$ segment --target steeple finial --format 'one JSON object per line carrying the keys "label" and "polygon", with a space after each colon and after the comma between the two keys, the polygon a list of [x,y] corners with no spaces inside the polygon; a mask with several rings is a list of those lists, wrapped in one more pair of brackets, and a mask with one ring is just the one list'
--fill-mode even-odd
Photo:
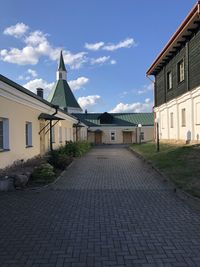
{"label": "steeple finial", "polygon": [[56,76],[57,76],[57,80],[66,80],[67,72],[65,66],[64,60],[63,57],[62,51],[61,49],[59,62],[58,67],[58,68]]}
{"label": "steeple finial", "polygon": [[63,58],[62,49],[60,53],[60,58],[59,62],[58,71],[66,71],[66,70]]}

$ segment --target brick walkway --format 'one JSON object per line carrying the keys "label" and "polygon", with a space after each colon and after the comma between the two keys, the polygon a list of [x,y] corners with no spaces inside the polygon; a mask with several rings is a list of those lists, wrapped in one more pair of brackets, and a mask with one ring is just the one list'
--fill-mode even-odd
{"label": "brick walkway", "polygon": [[113,266],[200,266],[200,213],[192,210],[169,190],[159,180],[156,173],[124,148],[117,147],[95,148],[86,156],[74,162],[59,182],[50,188],[36,192],[0,193],[0,266],[28,266],[69,266],[73,267],[90,266],[94,267]]}

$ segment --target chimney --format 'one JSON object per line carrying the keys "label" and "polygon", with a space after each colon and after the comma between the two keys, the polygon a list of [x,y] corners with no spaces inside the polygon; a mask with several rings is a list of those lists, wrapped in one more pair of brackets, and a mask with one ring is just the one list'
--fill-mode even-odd
{"label": "chimney", "polygon": [[43,90],[44,89],[40,88],[35,89],[37,90],[37,96],[38,96],[42,98],[43,98]]}

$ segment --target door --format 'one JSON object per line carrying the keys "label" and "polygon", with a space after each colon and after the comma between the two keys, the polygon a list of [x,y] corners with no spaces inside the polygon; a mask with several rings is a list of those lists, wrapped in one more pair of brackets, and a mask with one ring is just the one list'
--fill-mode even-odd
{"label": "door", "polygon": [[132,132],[123,132],[123,142],[124,144],[128,144],[132,143]]}
{"label": "door", "polygon": [[102,132],[95,132],[95,144],[98,144],[96,145],[101,144],[102,144]]}

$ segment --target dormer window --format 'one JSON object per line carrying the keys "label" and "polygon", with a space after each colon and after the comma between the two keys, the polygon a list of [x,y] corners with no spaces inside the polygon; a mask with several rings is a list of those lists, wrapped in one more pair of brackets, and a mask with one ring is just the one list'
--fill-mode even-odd
{"label": "dormer window", "polygon": [[182,83],[180,82],[184,81],[185,77],[185,70],[184,61],[182,58],[182,60],[178,62],[178,83]]}

